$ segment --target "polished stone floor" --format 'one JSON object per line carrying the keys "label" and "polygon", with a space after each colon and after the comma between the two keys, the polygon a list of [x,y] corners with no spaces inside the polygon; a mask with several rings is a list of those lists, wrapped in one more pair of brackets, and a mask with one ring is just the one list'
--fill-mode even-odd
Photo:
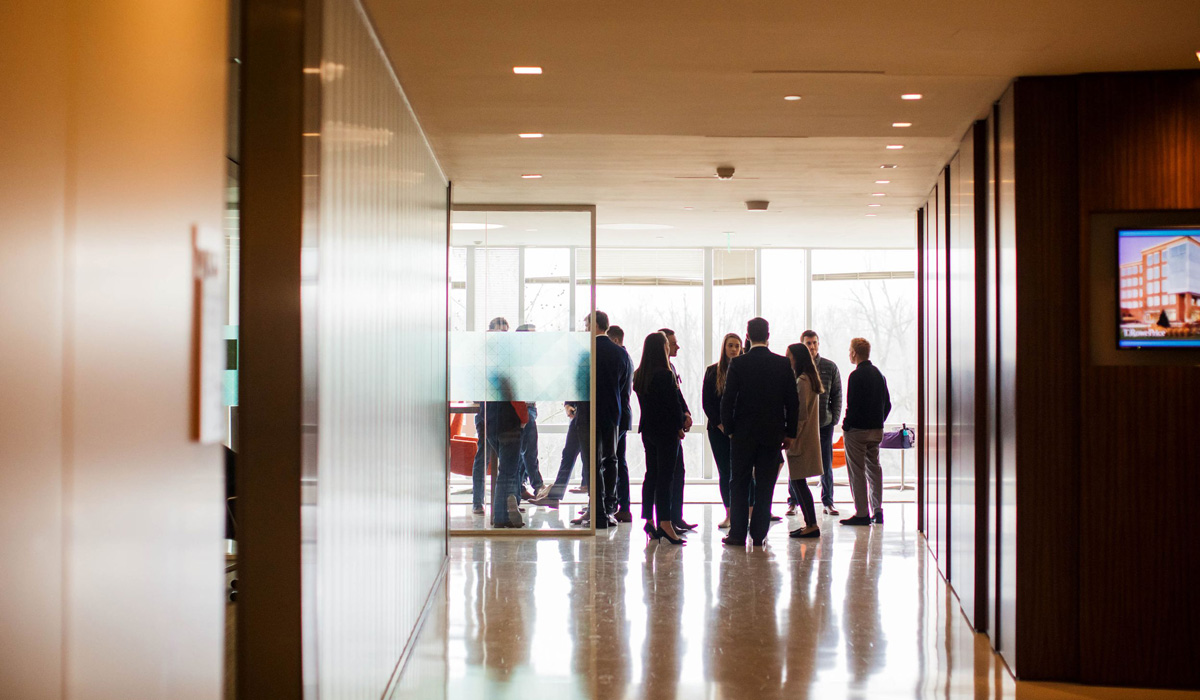
{"label": "polished stone floor", "polygon": [[790,540],[786,523],[776,524],[762,550],[731,549],[721,546],[715,511],[710,505],[690,505],[684,515],[701,526],[684,547],[646,542],[643,533],[627,524],[592,538],[452,538],[449,576],[396,688],[393,698],[461,698],[652,699],[683,698],[729,699],[1044,698],[1200,698],[1200,693],[1153,692],[1014,682],[983,636],[972,634],[915,530],[915,507],[897,504],[886,510],[886,525],[852,528],[824,515],[820,540]]}

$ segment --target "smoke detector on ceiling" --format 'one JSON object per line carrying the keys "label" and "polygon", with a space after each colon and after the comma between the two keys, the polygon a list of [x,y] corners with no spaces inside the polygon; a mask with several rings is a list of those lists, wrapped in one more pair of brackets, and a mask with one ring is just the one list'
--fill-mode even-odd
{"label": "smoke detector on ceiling", "polygon": [[716,167],[716,175],[718,179],[725,180],[732,179],[735,171],[734,166],[726,165]]}
{"label": "smoke detector on ceiling", "polygon": [[767,211],[769,205],[769,201],[763,200],[753,200],[744,202],[748,211],[758,211],[763,212]]}

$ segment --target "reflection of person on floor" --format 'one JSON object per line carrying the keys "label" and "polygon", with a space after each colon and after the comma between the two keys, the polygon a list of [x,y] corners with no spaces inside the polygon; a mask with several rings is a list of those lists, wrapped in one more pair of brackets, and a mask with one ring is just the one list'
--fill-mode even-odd
{"label": "reflection of person on floor", "polygon": [[[543,478],[540,472],[538,454],[537,406],[534,402],[527,403],[529,420],[522,432],[520,447],[520,468],[519,485],[520,497],[529,500],[536,498],[534,494],[543,488]],[[516,329],[517,332],[532,332],[537,330],[534,324],[523,324]],[[527,481],[531,490],[524,490]]]}
{"label": "reflection of person on floor", "polygon": [[[683,579],[678,574],[679,561],[675,558],[666,558],[656,552],[655,548],[650,547],[645,550],[642,567],[643,597],[646,607],[647,632],[642,656],[644,661],[641,698],[677,698],[681,669],[681,660],[687,652],[682,643],[686,636],[680,631],[684,600]],[[657,571],[660,567],[666,571],[662,575]],[[620,697],[619,693],[611,697]],[[676,557],[682,552],[675,552]]]}
{"label": "reflection of person on floor", "polygon": [[[622,408],[617,447],[617,501],[618,509],[615,515],[618,522],[632,522],[628,466],[626,455],[626,437],[632,425],[631,406],[630,401],[631,385],[623,388],[624,404]],[[628,352],[624,345],[624,330],[619,326],[611,325],[606,334],[624,353],[627,375],[632,383],[634,367]]]}
{"label": "reflection of person on floor", "polygon": [[818,638],[822,615],[827,615],[829,588],[825,588],[823,593],[818,584],[817,590],[811,596],[813,574],[818,564],[817,542],[803,544],[799,559],[791,558],[789,562],[792,578],[790,587],[791,597],[788,608],[787,627],[781,638],[786,646],[784,651],[786,662],[786,679],[781,696],[787,698],[816,696],[810,690],[811,684],[816,677]]}
{"label": "reflection of person on floor", "polygon": [[880,618],[879,591],[879,580],[882,570],[881,564],[883,537],[883,531],[865,527],[856,531],[851,565],[846,583],[843,622],[845,633],[846,655],[854,688],[861,687],[862,683],[872,678],[886,660],[887,640]]}
{"label": "reflection of person on floor", "polygon": [[[713,597],[716,602],[707,650],[711,666],[711,677],[720,687],[715,696],[727,698],[772,698],[815,697],[805,693],[789,696],[781,695],[785,644],[779,634],[780,570],[773,556],[749,556],[742,551],[727,548],[722,551],[718,576],[719,584]],[[735,691],[756,688],[755,694],[742,694]]]}
{"label": "reflection of person on floor", "polygon": [[[485,434],[486,418],[486,404],[483,404],[474,419],[477,438],[477,447],[472,469],[472,513],[481,516],[484,512],[483,506],[484,490],[485,463],[494,462],[495,454],[490,452]],[[488,323],[488,332],[507,332],[510,326],[504,317],[495,317]]]}

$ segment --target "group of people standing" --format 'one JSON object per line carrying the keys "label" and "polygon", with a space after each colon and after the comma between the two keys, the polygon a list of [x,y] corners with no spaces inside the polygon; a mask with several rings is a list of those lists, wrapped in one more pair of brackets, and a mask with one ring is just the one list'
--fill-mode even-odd
{"label": "group of people standing", "polygon": [[[571,420],[560,466],[554,484],[543,484],[536,457],[536,408],[517,401],[487,403],[475,422],[487,441],[476,457],[474,512],[482,514],[482,462],[485,451],[497,453],[500,473],[493,496],[493,527],[522,527],[519,504],[522,497],[534,505],[556,508],[565,494],[576,459],[582,456],[585,478],[583,489],[591,492],[591,505],[572,523],[602,529],[632,521],[628,469],[625,457],[627,433],[632,429],[631,396],[636,395],[640,409],[639,431],[647,459],[641,498],[646,537],[683,545],[683,534],[696,527],[682,519],[684,475],[682,440],[694,423],[672,360],[679,348],[674,332],[667,328],[646,335],[637,369],[624,347],[624,333],[600,310],[584,321],[595,336],[595,418],[597,467],[595,483],[587,484],[593,406],[588,402],[568,402],[565,407]],[[806,479],[820,476],[823,513],[838,515],[833,498],[832,462],[834,429],[842,413],[843,393],[837,364],[819,355],[819,336],[809,329],[781,356],[769,350],[769,323],[763,318],[749,320],[745,340],[730,332],[722,342],[720,360],[706,369],[702,393],[709,442],[717,465],[725,517],[718,527],[729,530],[725,545],[761,544],[773,519],[771,504],[779,470],[787,463],[789,487],[789,516],[799,509],[806,524],[790,533],[797,538],[820,537],[815,504]],[[885,378],[870,362],[870,343],[861,337],[851,340],[850,361],[857,366],[848,379],[843,431],[850,484],[856,513],[840,522],[849,525],[882,523],[882,472],[878,455],[884,421],[892,408]],[[503,319],[495,319],[488,330],[508,330]],[[527,479],[534,493],[522,487]]]}

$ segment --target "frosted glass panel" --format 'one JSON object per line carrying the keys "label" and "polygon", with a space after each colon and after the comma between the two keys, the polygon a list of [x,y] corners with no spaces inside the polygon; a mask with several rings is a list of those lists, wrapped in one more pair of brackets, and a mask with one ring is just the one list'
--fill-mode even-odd
{"label": "frosted glass panel", "polygon": [[[307,419],[305,462],[315,461],[304,512],[304,648],[306,697],[375,700],[383,695],[446,559],[445,466],[448,425],[445,366],[447,319],[447,183],[361,9],[351,0],[324,0],[321,20],[320,159],[307,168],[319,175],[308,183],[317,201],[305,238],[305,355],[316,359],[305,392],[315,398],[315,410]],[[465,275],[465,256],[455,255],[453,269],[460,281]]]}
{"label": "frosted glass panel", "polygon": [[590,357],[590,335],[582,332],[526,332],[518,333],[463,332],[451,334],[450,372],[451,376],[450,400],[455,401],[585,401],[589,399]]}

